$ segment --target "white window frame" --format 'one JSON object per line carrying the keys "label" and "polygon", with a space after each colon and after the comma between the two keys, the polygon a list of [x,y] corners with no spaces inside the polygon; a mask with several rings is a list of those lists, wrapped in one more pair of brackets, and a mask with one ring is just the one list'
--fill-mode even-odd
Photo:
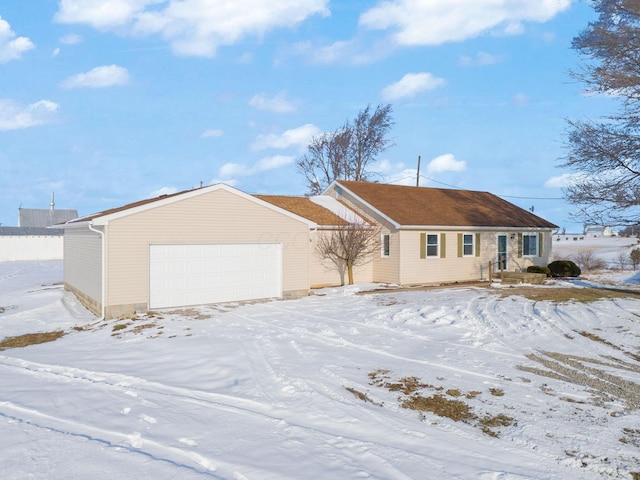
{"label": "white window frame", "polygon": [[386,233],[382,233],[384,234],[381,234],[381,257],[384,258],[389,258],[390,256],[390,234]]}
{"label": "white window frame", "polygon": [[[471,257],[475,256],[475,234],[462,234],[462,251],[463,257]],[[471,238],[471,242],[467,244],[466,240],[467,236]],[[466,251],[466,247],[470,247],[470,251],[468,254]]]}
{"label": "white window frame", "polygon": [[[522,233],[522,257],[535,257],[539,256],[539,237],[538,233]],[[527,249],[525,249],[525,239],[528,239],[528,242]],[[534,250],[531,254],[531,248],[532,242],[533,242]]]}
{"label": "white window frame", "polygon": [[[425,240],[425,258],[440,258],[440,233],[426,233]],[[435,237],[436,243],[431,245],[429,242],[429,237]],[[435,254],[430,254],[429,249],[430,245],[431,247],[435,246]]]}

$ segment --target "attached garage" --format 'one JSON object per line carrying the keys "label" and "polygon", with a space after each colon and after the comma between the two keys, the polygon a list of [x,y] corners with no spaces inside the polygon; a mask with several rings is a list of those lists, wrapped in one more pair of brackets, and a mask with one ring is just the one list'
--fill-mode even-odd
{"label": "attached garage", "polygon": [[149,308],[152,309],[279,297],[282,295],[282,245],[274,243],[256,243],[252,244],[199,244],[151,245],[149,253],[150,280],[149,293]]}
{"label": "attached garage", "polygon": [[84,305],[98,315],[108,318],[155,309],[267,298],[293,298],[306,295],[310,292],[309,269],[311,234],[318,226],[314,222],[266,201],[223,184],[210,186],[146,200],[67,222],[64,226],[64,270],[65,288],[74,292]]}

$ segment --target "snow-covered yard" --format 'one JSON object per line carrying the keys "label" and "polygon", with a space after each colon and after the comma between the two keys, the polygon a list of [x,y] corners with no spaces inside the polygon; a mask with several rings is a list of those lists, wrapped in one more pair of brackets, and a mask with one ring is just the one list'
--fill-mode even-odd
{"label": "snow-covered yard", "polygon": [[[65,334],[56,341],[0,351],[0,470],[2,479],[294,479],[480,479],[484,480],[640,478],[640,453],[640,297],[616,297],[591,302],[534,300],[509,294],[509,287],[465,287],[357,294],[375,286],[367,285],[321,290],[306,299],[204,307],[158,312],[132,319],[99,321],[63,290],[61,261],[0,263],[0,339],[26,334],[62,330]],[[535,289],[579,289],[606,281],[637,290],[640,277],[631,269],[587,275],[575,282],[555,281]],[[596,248],[606,258],[636,240],[614,239],[553,242],[559,258],[578,248]]]}

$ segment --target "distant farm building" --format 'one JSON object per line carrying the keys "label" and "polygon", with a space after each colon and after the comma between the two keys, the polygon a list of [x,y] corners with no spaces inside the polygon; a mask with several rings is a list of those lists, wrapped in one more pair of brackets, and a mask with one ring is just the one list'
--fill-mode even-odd
{"label": "distant farm building", "polygon": [[19,208],[18,226],[0,226],[0,261],[43,260],[63,259],[63,230],[50,227],[54,225],[65,222],[78,217],[78,212],[74,209],[55,209],[54,200],[53,193],[49,209],[41,209]]}
{"label": "distant farm building", "polygon": [[610,237],[614,235],[610,226],[605,226],[591,225],[593,226],[586,226],[584,231],[584,235],[588,237]]}
{"label": "distant farm building", "polygon": [[70,220],[78,217],[78,211],[74,209],[55,209],[54,194],[52,194],[51,201],[49,209],[43,209],[19,208],[19,212],[18,227],[37,228],[46,228],[57,224],[66,222]]}

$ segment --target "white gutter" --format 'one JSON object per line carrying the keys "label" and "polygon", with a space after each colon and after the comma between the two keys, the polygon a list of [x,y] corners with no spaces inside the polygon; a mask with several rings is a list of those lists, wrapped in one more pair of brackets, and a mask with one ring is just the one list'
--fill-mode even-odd
{"label": "white gutter", "polygon": [[473,226],[437,225],[403,225],[398,229],[403,230],[419,230],[426,231],[424,230],[439,231],[479,231],[490,232],[495,231],[499,232],[515,230],[520,231],[528,231],[532,232],[545,231],[552,231],[554,228],[546,227],[533,227],[511,226],[506,225],[504,226],[489,227]]}
{"label": "white gutter", "polygon": [[106,295],[106,262],[105,253],[106,253],[104,232],[93,228],[93,223],[89,222],[87,225],[89,230],[99,234],[101,238],[101,249],[102,247],[101,260],[102,265],[101,267],[102,271],[101,288],[101,318],[97,321],[101,321],[105,320],[106,314],[106,307],[105,303]]}

